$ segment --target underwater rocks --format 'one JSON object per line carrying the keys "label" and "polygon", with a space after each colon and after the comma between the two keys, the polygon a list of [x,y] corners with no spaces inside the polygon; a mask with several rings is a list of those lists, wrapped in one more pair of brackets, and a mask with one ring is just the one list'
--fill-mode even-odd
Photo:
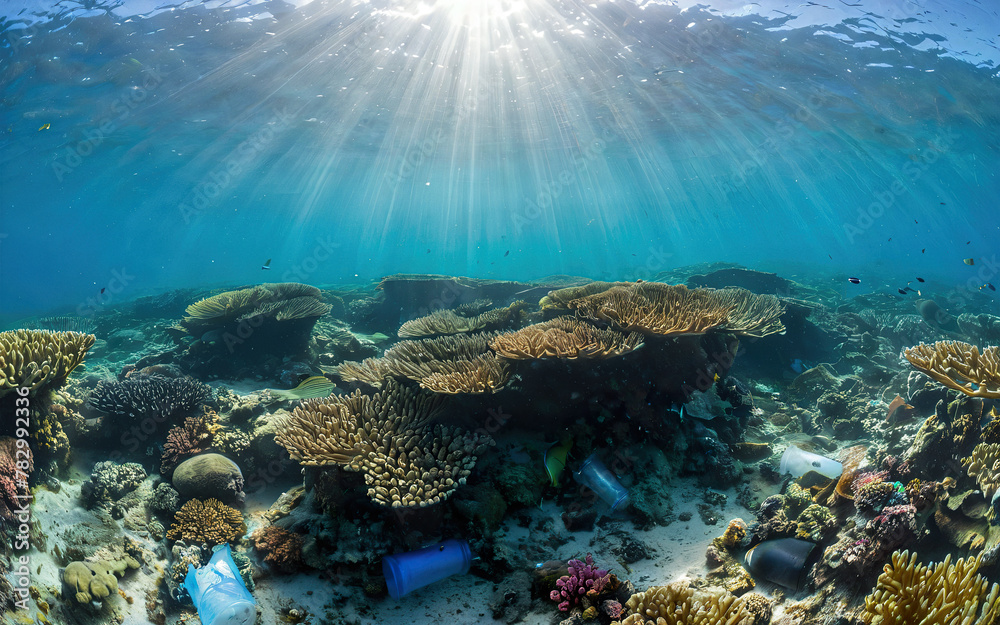
{"label": "underwater rocks", "polygon": [[227,503],[242,503],[245,496],[243,491],[244,479],[238,465],[224,456],[214,453],[206,453],[189,459],[179,464],[173,473],[172,484],[182,498],[214,498]]}

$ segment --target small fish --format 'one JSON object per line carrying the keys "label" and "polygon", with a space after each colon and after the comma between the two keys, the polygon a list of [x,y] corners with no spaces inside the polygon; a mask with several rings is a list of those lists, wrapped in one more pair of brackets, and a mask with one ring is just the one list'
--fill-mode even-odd
{"label": "small fish", "polygon": [[975,265],[974,264],[974,259],[972,258],[966,258],[968,259],[963,259],[963,262],[968,265],[971,266]]}
{"label": "small fish", "polygon": [[854,277],[850,277],[849,276],[848,281],[853,284],[859,284],[861,283],[861,279]]}
{"label": "small fish", "polygon": [[828,258],[831,260],[833,260],[832,257],[832,255],[828,254]]}
{"label": "small fish", "polygon": [[50,123],[46,123],[39,127],[38,131],[41,131],[50,129],[51,124]]}
{"label": "small fish", "polygon": [[924,279],[920,277],[916,277],[916,280],[919,282],[924,283],[925,281]]}
{"label": "small fish", "polygon": [[919,224],[919,223],[915,218],[914,220],[915,224]]}
{"label": "small fish", "polygon": [[269,258],[264,264],[261,268],[263,270],[270,270],[271,268],[270,266],[272,259]]}
{"label": "small fish", "polygon": [[431,253],[431,249],[427,249],[426,253],[429,254]]}
{"label": "small fish", "polygon": [[898,293],[899,293],[902,295],[906,295],[907,293],[907,291],[903,289],[897,289]]}
{"label": "small fish", "polygon": [[504,255],[504,257],[505,257],[509,256],[510,252],[510,250],[507,250]]}
{"label": "small fish", "polygon": [[926,249],[927,248],[923,248],[921,251],[921,253],[925,253]]}
{"label": "small fish", "polygon": [[889,237],[888,240],[888,242],[891,242],[892,241],[892,237]]}
{"label": "small fish", "polygon": [[987,283],[986,286],[992,291],[996,291],[996,288],[991,283]]}
{"label": "small fish", "polygon": [[100,294],[104,294],[106,290],[106,287],[102,288],[101,287]]}

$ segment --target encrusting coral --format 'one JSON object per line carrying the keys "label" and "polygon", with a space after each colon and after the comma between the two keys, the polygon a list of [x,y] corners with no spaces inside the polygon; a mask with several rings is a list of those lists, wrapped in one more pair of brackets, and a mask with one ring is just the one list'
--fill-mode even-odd
{"label": "encrusting coral", "polygon": [[284,573],[291,573],[304,566],[301,553],[304,542],[300,535],[273,525],[268,526],[257,530],[251,536],[255,547],[262,556],[264,561],[278,571]]}
{"label": "encrusting coral", "polygon": [[107,561],[85,562],[77,561],[69,563],[63,571],[63,582],[71,590],[76,601],[85,604],[93,601],[100,602],[118,589],[118,581],[116,576],[122,576],[126,570],[139,568],[139,563],[134,558],[127,556],[123,559],[116,561]]}
{"label": "encrusting coral", "polygon": [[905,350],[904,355],[914,367],[946,386],[970,396],[988,398],[1000,398],[1000,347],[994,346],[981,349],[974,345],[958,341],[941,341],[931,344],[920,344]]}
{"label": "encrusting coral", "polygon": [[755,618],[743,600],[723,589],[713,589],[697,590],[689,587],[687,581],[682,580],[665,586],[652,587],[644,592],[635,594],[626,602],[630,615],[621,621],[616,621],[611,625],[752,625]]}
{"label": "encrusting coral", "polygon": [[555,358],[563,359],[608,358],[629,353],[643,346],[643,336],[635,331],[626,335],[616,331],[600,329],[588,323],[569,316],[563,316],[549,321],[532,325],[510,333],[501,334],[490,340],[490,347],[500,355],[510,359],[532,359]]}
{"label": "encrusting coral", "polygon": [[417,392],[390,379],[382,392],[373,396],[362,395],[359,390],[351,395],[304,401],[287,418],[274,439],[289,451],[292,458],[308,466],[344,465],[346,469],[361,472],[368,487],[368,495],[377,503],[388,506],[426,506],[445,500],[470,474],[479,453],[494,441],[487,435],[474,434],[443,425],[429,426],[441,407],[443,398],[434,394]]}
{"label": "encrusting coral", "polygon": [[917,565],[917,553],[893,552],[891,564],[886,564],[874,590],[865,600],[865,608],[860,618],[867,624],[890,625],[917,623],[924,625],[993,625],[1000,617],[1000,584],[991,585],[977,572],[981,562],[980,558],[960,559],[951,565],[951,554],[947,555],[944,561],[932,566]]}
{"label": "encrusting coral", "polygon": [[60,385],[84,359],[85,355],[96,339],[94,335],[75,332],[56,332],[44,330],[19,330],[0,332],[0,398],[18,387],[27,387],[32,396],[45,387]]}
{"label": "encrusting coral", "polygon": [[194,499],[184,504],[176,513],[173,523],[167,533],[167,538],[171,540],[182,540],[195,543],[214,545],[237,541],[244,535],[247,529],[240,512],[215,499],[202,500]]}

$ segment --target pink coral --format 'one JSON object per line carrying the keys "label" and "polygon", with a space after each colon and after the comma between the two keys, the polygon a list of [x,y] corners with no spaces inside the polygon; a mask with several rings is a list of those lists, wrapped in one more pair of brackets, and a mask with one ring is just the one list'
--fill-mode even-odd
{"label": "pink coral", "polygon": [[[8,437],[0,437],[0,522],[14,520],[14,511],[21,508],[28,493],[28,488],[25,480],[34,467],[29,450],[18,455],[15,439]],[[21,456],[20,464],[23,468],[19,470],[18,463],[13,458]],[[27,459],[22,458],[27,452]]]}
{"label": "pink coral", "polygon": [[621,603],[615,600],[605,600],[601,605],[601,610],[609,617],[617,620],[622,616],[624,609]]}
{"label": "pink coral", "polygon": [[571,607],[580,603],[583,596],[602,578],[608,575],[608,571],[596,568],[591,554],[587,554],[585,562],[578,559],[573,559],[568,562],[568,575],[564,575],[556,581],[557,589],[550,592],[550,599],[557,602],[559,610],[568,612]]}

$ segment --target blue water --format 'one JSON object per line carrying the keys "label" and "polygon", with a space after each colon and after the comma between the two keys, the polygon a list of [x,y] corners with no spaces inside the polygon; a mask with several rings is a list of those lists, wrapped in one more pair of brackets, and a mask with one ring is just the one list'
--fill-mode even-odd
{"label": "blue water", "polygon": [[989,3],[940,1],[822,5],[717,3],[691,8],[668,3],[482,0],[418,2],[46,2],[19,0],[0,4],[0,296],[5,319],[61,308],[80,313],[170,288],[287,280],[318,284],[363,282],[401,271],[526,280],[552,274],[576,274],[598,279],[640,278],[693,262],[730,261],[791,276],[818,276],[846,294],[876,290],[920,275],[948,290],[999,279],[1000,199],[1000,13]]}

